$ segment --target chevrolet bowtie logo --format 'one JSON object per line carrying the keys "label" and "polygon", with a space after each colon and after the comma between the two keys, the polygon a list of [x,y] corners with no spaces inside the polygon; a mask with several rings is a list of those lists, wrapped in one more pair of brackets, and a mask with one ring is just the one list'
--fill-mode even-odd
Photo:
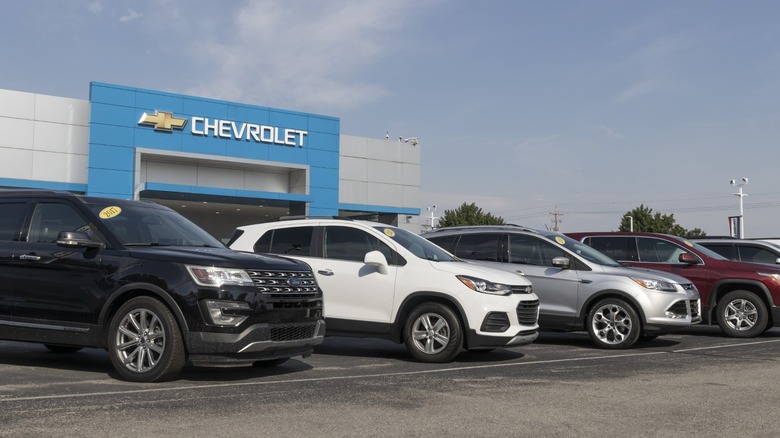
{"label": "chevrolet bowtie logo", "polygon": [[187,122],[187,119],[174,117],[172,113],[154,110],[156,112],[152,115],[144,113],[138,123],[140,125],[144,125],[153,126],[156,131],[172,132],[174,128],[179,130],[183,129]]}

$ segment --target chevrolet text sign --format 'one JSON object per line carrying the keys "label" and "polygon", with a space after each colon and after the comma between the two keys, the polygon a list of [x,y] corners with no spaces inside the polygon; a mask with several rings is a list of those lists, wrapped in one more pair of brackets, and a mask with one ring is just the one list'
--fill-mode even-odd
{"label": "chevrolet text sign", "polygon": [[[251,141],[262,143],[274,144],[293,147],[303,147],[305,138],[309,132],[301,130],[282,128],[235,121],[214,119],[194,116],[189,120],[190,131],[193,135],[210,136],[218,138]],[[187,120],[174,117],[172,113],[156,111],[153,115],[143,114],[138,124],[153,126],[155,130],[169,132],[175,129],[184,130]]]}

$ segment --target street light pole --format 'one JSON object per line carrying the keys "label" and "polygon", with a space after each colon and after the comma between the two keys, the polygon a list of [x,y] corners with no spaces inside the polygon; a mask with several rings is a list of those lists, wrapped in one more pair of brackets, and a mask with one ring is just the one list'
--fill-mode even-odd
{"label": "street light pole", "polygon": [[739,238],[744,240],[744,220],[743,199],[747,194],[743,193],[743,186],[748,184],[748,177],[743,177],[740,183],[737,183],[736,180],[731,180],[730,184],[738,188],[738,192],[733,194],[739,197],[739,210],[740,208],[739,217]]}

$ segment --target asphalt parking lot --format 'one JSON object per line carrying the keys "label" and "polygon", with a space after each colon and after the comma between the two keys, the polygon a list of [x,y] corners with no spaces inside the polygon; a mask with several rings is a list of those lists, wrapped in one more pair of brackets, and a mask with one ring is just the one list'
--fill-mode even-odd
{"label": "asphalt parking lot", "polygon": [[218,436],[508,436],[512,437],[697,436],[777,437],[780,433],[780,390],[780,329],[773,329],[756,339],[723,338],[717,328],[701,326],[635,345],[631,350],[612,351],[593,348],[586,334],[543,333],[535,344],[485,353],[464,352],[450,364],[424,364],[411,361],[402,346],[379,340],[328,338],[312,357],[293,359],[275,368],[186,368],[177,380],[152,385],[118,381],[105,351],[93,350],[57,355],[38,345],[0,341],[0,436],[77,436],[92,437],[121,436],[213,437]]}

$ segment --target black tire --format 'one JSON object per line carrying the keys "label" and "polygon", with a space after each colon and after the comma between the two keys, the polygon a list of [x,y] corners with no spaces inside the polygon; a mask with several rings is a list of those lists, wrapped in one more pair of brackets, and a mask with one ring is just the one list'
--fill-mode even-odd
{"label": "black tire", "polygon": [[286,358],[279,358],[267,360],[261,360],[253,362],[253,367],[260,368],[265,368],[274,367],[282,364],[286,362],[291,358],[288,357]]}
{"label": "black tire", "polygon": [[596,303],[590,310],[587,317],[587,329],[592,340],[598,347],[608,349],[626,349],[635,344],[641,333],[641,322],[637,313],[631,305],[624,300],[617,298],[607,298]]}
{"label": "black tire", "polygon": [[743,338],[749,338],[757,336],[764,332],[767,328],[769,319],[768,311],[765,303],[755,294],[751,292],[743,290],[738,290],[727,293],[718,303],[716,309],[718,325],[725,334],[732,337]]}
{"label": "black tire", "polygon": [[457,356],[463,346],[463,336],[460,322],[456,314],[447,306],[437,303],[426,303],[418,306],[412,310],[408,316],[404,329],[404,340],[407,350],[412,357],[420,362],[437,363],[450,362]]}
{"label": "black tire", "polygon": [[71,346],[58,345],[50,344],[43,344],[51,352],[59,354],[74,353],[83,349],[83,347]]}
{"label": "black tire", "polygon": [[178,375],[186,364],[186,355],[179,326],[171,311],[159,300],[149,297],[137,297],[122,305],[112,318],[108,334],[107,343],[112,364],[123,379],[138,382],[151,382],[168,380]]}

